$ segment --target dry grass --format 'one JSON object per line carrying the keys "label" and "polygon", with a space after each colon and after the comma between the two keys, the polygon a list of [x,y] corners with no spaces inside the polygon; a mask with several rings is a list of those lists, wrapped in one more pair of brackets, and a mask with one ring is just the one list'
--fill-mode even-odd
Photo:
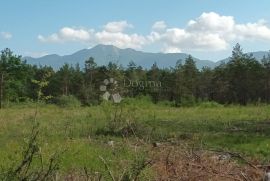
{"label": "dry grass", "polygon": [[262,169],[256,168],[246,163],[240,164],[234,160],[231,156],[225,153],[224,154],[220,153],[218,154],[213,152],[207,151],[196,151],[173,147],[166,147],[161,148],[157,148],[153,153],[153,167],[156,172],[156,176],[155,180],[164,181],[178,180],[185,181],[196,181],[200,180],[205,181],[205,180],[218,181],[227,181],[231,180],[242,181],[256,181],[263,180],[264,174],[264,170]]}
{"label": "dry grass", "polygon": [[[173,146],[165,143],[160,146],[152,148],[149,152],[150,153],[151,165],[150,167],[153,172],[153,177],[145,179],[147,180],[164,181],[262,181],[265,173],[264,168],[258,166],[258,162],[254,161],[248,162],[244,157],[237,157],[241,159],[237,161],[234,157],[235,153],[227,154],[231,152],[217,152],[201,150],[194,150],[187,146]],[[113,180],[108,177],[106,178],[102,173],[96,172],[89,172],[85,170],[81,172],[71,171],[65,175],[62,175],[61,180],[70,181],[77,181],[81,180],[90,181],[98,181]],[[123,181],[121,178],[119,181]]]}

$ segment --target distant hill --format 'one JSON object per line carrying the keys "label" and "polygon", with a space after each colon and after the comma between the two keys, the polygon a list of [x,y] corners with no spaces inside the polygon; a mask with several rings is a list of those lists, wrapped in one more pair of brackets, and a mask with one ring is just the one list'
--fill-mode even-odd
{"label": "distant hill", "polygon": [[[141,51],[137,51],[133,49],[127,48],[129,49],[121,49],[111,45],[98,45],[90,49],[84,49],[74,53],[70,55],[60,56],[55,54],[49,55],[44,56],[39,58],[25,57],[24,58],[28,63],[36,65],[47,65],[51,66],[56,69],[60,67],[65,63],[74,65],[78,63],[83,67],[84,63],[89,57],[93,57],[98,65],[107,65],[111,61],[123,65],[124,67],[127,66],[130,61],[132,61],[144,68],[149,68],[156,62],[160,68],[164,68],[175,67],[177,60],[185,60],[188,56],[188,54],[182,53],[150,53]],[[207,67],[213,68],[216,64],[214,62],[207,60],[201,60],[195,57],[194,59],[198,68]]]}
{"label": "distant hill", "polygon": [[[268,51],[259,51],[255,52],[250,52],[246,54],[252,54],[255,59],[259,61],[261,61],[263,57],[268,55],[270,52]],[[226,63],[228,62],[230,58],[228,56],[228,58],[221,60],[217,62],[216,61],[216,66],[223,62]]]}
{"label": "distant hill", "polygon": [[[78,63],[82,67],[84,66],[84,62],[90,57],[93,57],[98,65],[107,65],[111,61],[123,65],[125,68],[131,60],[144,68],[149,68],[156,62],[160,68],[164,68],[175,67],[177,60],[185,60],[188,56],[188,54],[182,53],[151,53],[147,52],[139,51],[129,48],[125,49],[121,49],[116,47],[112,45],[98,45],[90,49],[85,49],[78,51],[73,54],[69,55],[61,56],[55,54],[49,55],[44,56],[39,58],[25,57],[23,58],[29,63],[35,65],[46,65],[51,66],[55,69],[59,68],[65,63],[74,65]],[[201,60],[197,58],[193,57],[196,62],[197,67],[200,69],[203,67],[208,67],[213,68],[218,65],[222,62],[228,62],[229,58],[224,59],[217,62],[215,62],[208,60]],[[268,54],[270,52],[264,51],[258,52],[252,52],[253,56],[258,60],[262,60],[263,56]]]}

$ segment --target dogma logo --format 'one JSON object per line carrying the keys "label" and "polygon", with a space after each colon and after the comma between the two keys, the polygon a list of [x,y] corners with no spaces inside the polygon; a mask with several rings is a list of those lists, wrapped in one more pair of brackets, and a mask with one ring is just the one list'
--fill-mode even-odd
{"label": "dogma logo", "polygon": [[100,86],[100,91],[104,92],[102,96],[103,99],[109,101],[107,100],[111,100],[115,103],[120,103],[122,99],[122,97],[121,97],[119,92],[118,91],[118,82],[112,78],[108,78],[110,79],[106,79],[102,82],[104,83]]}

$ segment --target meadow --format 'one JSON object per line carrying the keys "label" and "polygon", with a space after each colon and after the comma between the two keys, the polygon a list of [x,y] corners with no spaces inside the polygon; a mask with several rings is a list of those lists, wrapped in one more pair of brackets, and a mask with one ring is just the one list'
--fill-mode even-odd
{"label": "meadow", "polygon": [[[60,153],[58,176],[67,178],[85,174],[92,178],[102,177],[106,180],[112,178],[111,173],[116,177],[122,177],[126,171],[132,174],[136,173],[140,180],[151,180],[156,174],[154,167],[143,165],[144,167],[137,174],[133,167],[140,161],[147,162],[159,147],[172,147],[176,150],[184,147],[203,150],[220,150],[238,153],[250,159],[259,160],[262,164],[270,161],[270,105],[253,105],[243,106],[233,105],[225,106],[210,102],[191,107],[173,107],[168,103],[154,104],[144,99],[126,99],[118,105],[107,102],[97,106],[85,107],[76,106],[72,107],[60,107],[55,105],[41,104],[37,106],[33,104],[12,105],[0,111],[0,160],[1,170],[6,170],[19,163],[22,158],[22,153],[29,139],[33,125],[38,124],[39,133],[37,139],[39,146],[39,152],[45,165],[54,153]],[[35,157],[31,169],[34,169],[40,165],[39,161]]]}

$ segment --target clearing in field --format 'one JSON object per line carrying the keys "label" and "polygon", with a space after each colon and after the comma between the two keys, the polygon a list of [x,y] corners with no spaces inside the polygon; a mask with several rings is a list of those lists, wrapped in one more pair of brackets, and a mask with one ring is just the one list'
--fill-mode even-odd
{"label": "clearing in field", "polygon": [[148,180],[154,179],[161,180],[181,178],[191,180],[197,180],[193,173],[197,172],[206,180],[211,178],[215,180],[237,178],[242,180],[246,177],[256,179],[261,178],[265,169],[263,165],[269,162],[270,107],[262,105],[258,106],[225,106],[205,104],[196,107],[184,108],[175,108],[167,105],[157,104],[137,99],[126,99],[119,105],[114,105],[106,101],[99,106],[70,108],[62,108],[52,105],[40,105],[36,112],[35,106],[29,106],[19,105],[1,110],[0,119],[0,141],[1,147],[0,152],[3,171],[20,165],[23,155],[22,150],[27,150],[27,145],[31,139],[31,133],[33,125],[39,125],[33,131],[38,130],[37,138],[33,142],[39,145],[28,168],[17,173],[19,177],[33,174],[43,166],[45,170],[50,164],[50,159],[57,155],[54,161],[55,170],[51,170],[53,178],[70,179],[98,179],[103,180],[112,179],[117,180],[126,177],[131,179]]}

